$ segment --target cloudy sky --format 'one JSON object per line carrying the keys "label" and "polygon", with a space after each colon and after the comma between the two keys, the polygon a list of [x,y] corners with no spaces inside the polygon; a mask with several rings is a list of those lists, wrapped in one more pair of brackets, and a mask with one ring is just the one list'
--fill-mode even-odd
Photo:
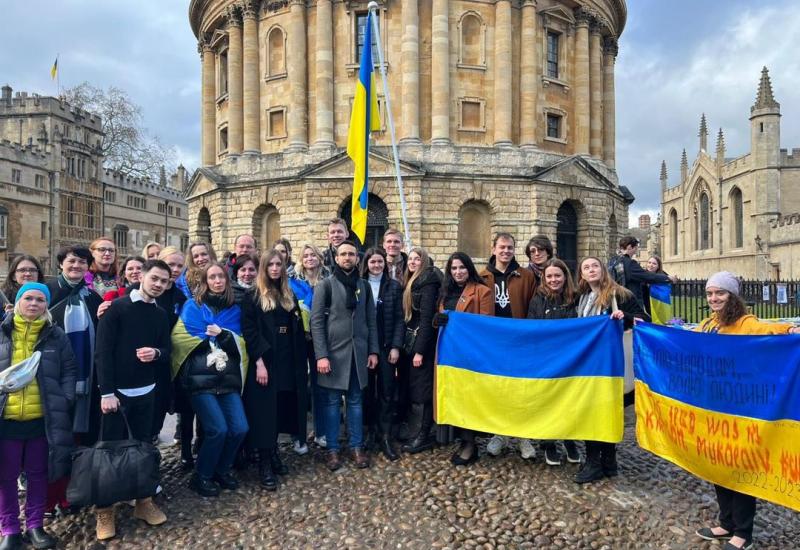
{"label": "cloudy sky", "polygon": [[[761,66],[769,67],[776,98],[782,105],[782,147],[800,147],[800,59],[796,49],[800,28],[800,11],[793,0],[628,0],[629,20],[620,42],[620,52],[617,62],[617,163],[621,181],[638,197],[631,210],[631,224],[641,212],[655,213],[659,207],[659,173],[661,160],[666,159],[671,186],[677,183],[681,150],[686,147],[690,163],[697,151],[700,113],[705,112],[709,123],[709,149],[714,149],[718,128],[724,128],[728,156],[744,155],[749,149],[749,108],[754,101]],[[55,95],[57,86],[49,78],[49,69],[58,53],[62,88],[86,81],[101,87],[116,86],[125,89],[143,109],[147,127],[177,149],[180,160],[188,167],[199,166],[199,119],[200,63],[187,17],[188,1],[176,0],[25,0],[4,0],[2,4],[4,45],[0,50],[0,80],[18,90]]]}

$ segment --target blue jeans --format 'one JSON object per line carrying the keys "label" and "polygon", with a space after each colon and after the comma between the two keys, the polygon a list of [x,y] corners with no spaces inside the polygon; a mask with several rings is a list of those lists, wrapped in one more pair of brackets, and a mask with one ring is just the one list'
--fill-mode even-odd
{"label": "blue jeans", "polygon": [[197,457],[196,468],[197,474],[204,479],[211,479],[215,473],[222,475],[228,473],[232,466],[235,456],[249,429],[240,395],[236,393],[220,394],[200,393],[191,396],[192,406],[203,428],[204,438]]}
{"label": "blue jeans", "polygon": [[349,436],[349,447],[353,449],[363,447],[363,429],[362,392],[356,371],[356,365],[352,363],[348,390],[325,389],[327,395],[325,403],[325,431],[328,450],[339,450],[340,410],[342,396],[346,398],[346,417]]}

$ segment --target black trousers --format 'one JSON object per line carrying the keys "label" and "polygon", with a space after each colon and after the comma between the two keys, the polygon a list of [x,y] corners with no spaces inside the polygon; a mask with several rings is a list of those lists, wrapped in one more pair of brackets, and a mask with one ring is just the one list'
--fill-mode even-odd
{"label": "black trousers", "polygon": [[158,436],[162,430],[165,418],[167,414],[173,407],[173,384],[171,378],[171,373],[169,365],[161,365],[156,372],[156,386],[154,392],[154,406],[153,425],[152,432],[154,437]]}
{"label": "black trousers", "polygon": [[122,414],[118,412],[105,414],[102,420],[102,431],[101,438],[108,441],[121,440],[130,438],[141,441],[150,442],[152,438],[152,429],[155,404],[155,394],[153,390],[144,395],[136,397],[128,397],[119,393],[116,394],[130,426],[130,433],[128,433]]}
{"label": "black trousers", "polygon": [[756,501],[755,497],[737,492],[727,488],[718,485],[714,485],[715,490],[720,511],[719,514],[720,526],[727,531],[732,533],[736,536],[744,538],[748,542],[752,540],[753,527],[756,508]]}
{"label": "black trousers", "polygon": [[368,372],[368,385],[365,390],[364,409],[365,424],[381,435],[389,435],[394,421],[396,406],[395,396],[397,381],[395,374],[396,366],[388,363],[388,351],[384,350],[378,365],[375,369]]}
{"label": "black trousers", "polygon": [[585,441],[586,457],[586,462],[589,463],[601,465],[605,468],[616,466],[616,444],[607,442],[590,441]]}

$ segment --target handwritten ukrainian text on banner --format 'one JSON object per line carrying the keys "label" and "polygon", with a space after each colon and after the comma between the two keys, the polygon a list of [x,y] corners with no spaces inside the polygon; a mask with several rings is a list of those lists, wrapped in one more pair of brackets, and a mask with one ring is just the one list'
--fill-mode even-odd
{"label": "handwritten ukrainian text on banner", "polygon": [[640,446],[710,482],[800,511],[800,336],[735,336],[688,332],[644,323],[637,325],[634,334],[634,357],[636,380],[637,439]]}
{"label": "handwritten ukrainian text on banner", "polygon": [[495,434],[538,439],[582,439],[617,442],[623,437],[623,387],[624,365],[621,323],[604,316],[580,319],[548,321],[505,319],[462,313],[449,313],[447,325],[441,330],[438,346],[436,377],[436,404],[437,422]]}

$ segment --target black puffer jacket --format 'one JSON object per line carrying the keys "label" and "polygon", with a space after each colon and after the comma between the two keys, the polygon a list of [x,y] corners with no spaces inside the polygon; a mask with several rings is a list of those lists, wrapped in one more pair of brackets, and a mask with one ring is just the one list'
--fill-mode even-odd
{"label": "black puffer jacket", "polygon": [[[74,447],[72,408],[75,401],[75,393],[77,370],[76,360],[68,338],[58,326],[46,325],[42,330],[34,350],[42,352],[41,361],[36,375],[42,404],[44,410],[45,432],[48,443],[48,476],[51,482],[68,476],[71,468],[71,453]],[[12,339],[13,315],[9,315],[0,326],[0,372],[11,366],[13,347]],[[4,409],[9,395],[0,393],[0,416]]]}
{"label": "black puffer jacket", "polygon": [[382,349],[388,350],[395,349],[402,349],[404,337],[404,323],[402,305],[402,297],[403,289],[398,282],[384,275],[381,280],[376,311],[379,343]]}
{"label": "black puffer jacket", "polygon": [[562,296],[554,297],[550,297],[538,292],[534,296],[530,303],[527,316],[528,319],[547,319],[551,320],[560,319],[568,319],[577,317],[576,303],[564,304]]}
{"label": "black puffer jacket", "polygon": [[181,370],[184,386],[190,394],[205,393],[221,394],[232,393],[241,393],[243,381],[240,367],[241,359],[237,344],[234,336],[229,330],[223,330],[221,334],[216,337],[216,345],[225,351],[228,357],[225,369],[221,372],[212,367],[207,366],[207,355],[211,352],[209,340],[205,340],[194,349],[186,360]]}
{"label": "black puffer jacket", "polygon": [[431,323],[436,312],[441,282],[440,276],[434,268],[429,267],[413,282],[411,290],[412,306],[412,313],[411,318],[407,323],[408,328],[418,329],[413,351],[424,356],[430,356],[436,343],[436,331]]}

